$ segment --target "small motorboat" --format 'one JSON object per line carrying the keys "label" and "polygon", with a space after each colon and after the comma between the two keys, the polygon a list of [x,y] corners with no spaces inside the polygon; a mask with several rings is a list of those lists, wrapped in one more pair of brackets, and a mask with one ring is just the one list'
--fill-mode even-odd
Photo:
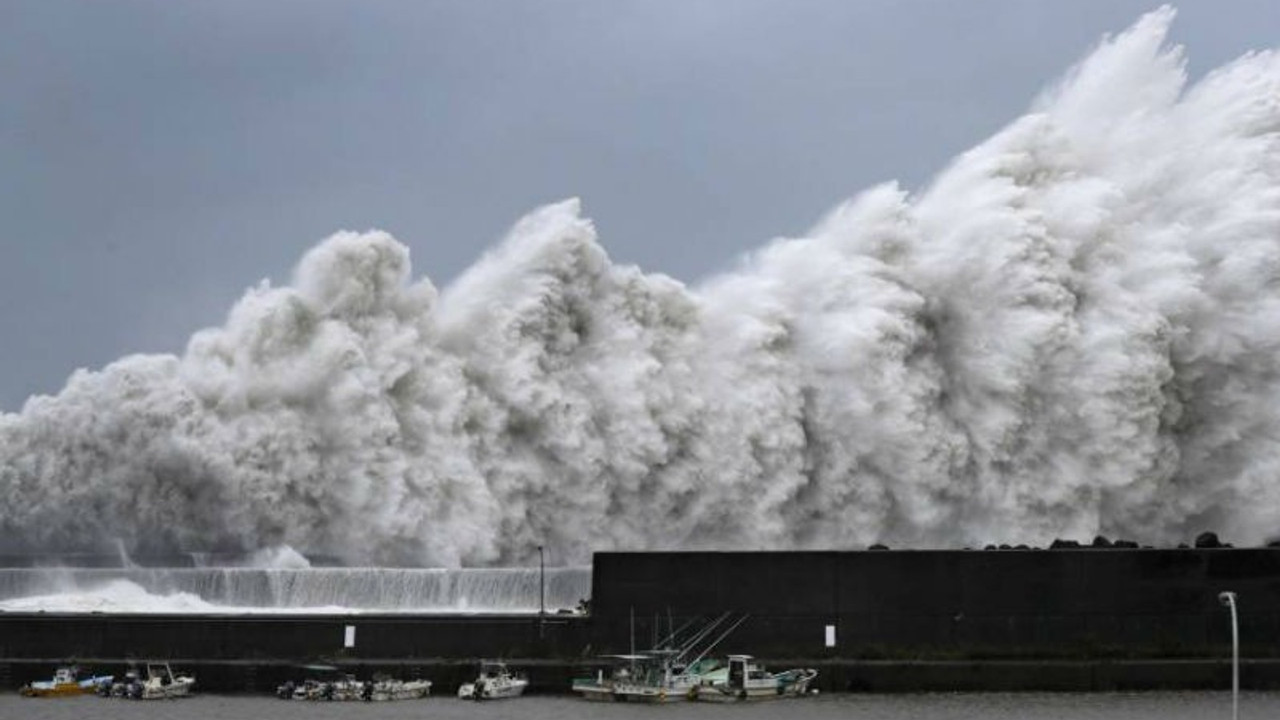
{"label": "small motorboat", "polygon": [[360,700],[365,693],[365,684],[357,680],[354,675],[344,672],[332,665],[313,665],[300,666],[307,674],[303,680],[296,683],[291,680],[279,686],[276,692],[278,698],[294,700]]}
{"label": "small motorboat", "polygon": [[362,696],[364,700],[379,701],[420,699],[428,696],[432,685],[431,681],[422,679],[402,680],[383,675],[375,675],[374,680],[366,684]]}
{"label": "small motorboat", "polygon": [[116,698],[140,698],[142,682],[136,666],[130,665],[122,679],[99,686],[98,693],[101,697]]}
{"label": "small motorboat", "polygon": [[310,674],[301,682],[288,681],[277,688],[276,694],[280,699],[301,700],[353,701],[357,700],[374,701],[405,700],[427,697],[432,685],[432,681],[419,679],[405,681],[382,674],[377,674],[370,680],[361,681],[351,674],[329,665],[306,665],[302,667]]}
{"label": "small motorboat", "polygon": [[496,661],[486,661],[481,663],[479,675],[475,681],[462,684],[458,691],[458,697],[464,699],[485,700],[517,697],[521,695],[529,684],[527,677],[510,671],[504,663]]}
{"label": "small motorboat", "polygon": [[95,694],[103,687],[109,687],[113,680],[112,675],[81,675],[80,669],[76,666],[57,667],[53,679],[46,681],[35,681],[20,688],[20,694],[27,697],[53,697]]}
{"label": "small motorboat", "polygon": [[143,671],[139,671],[136,666],[130,666],[123,679],[118,682],[101,684],[98,688],[98,693],[105,697],[144,700],[164,699],[190,696],[197,680],[193,676],[174,674],[168,662],[150,662],[145,665]]}
{"label": "small motorboat", "polygon": [[151,662],[146,665],[146,676],[141,681],[140,693],[137,697],[144,700],[185,697],[191,694],[196,682],[194,676],[174,674],[168,662]]}

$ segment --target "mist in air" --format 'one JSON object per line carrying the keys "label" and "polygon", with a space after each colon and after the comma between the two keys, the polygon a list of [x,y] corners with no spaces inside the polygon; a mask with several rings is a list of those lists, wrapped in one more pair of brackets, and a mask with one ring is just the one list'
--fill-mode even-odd
{"label": "mist in air", "polygon": [[1122,536],[1153,544],[1174,543],[1210,528],[1243,545],[1280,535],[1280,61],[1273,52],[1249,54],[1188,86],[1182,51],[1164,42],[1174,11],[1162,8],[1100,46],[997,135],[957,158],[917,195],[888,184],[871,188],[832,211],[803,237],[773,241],[722,274],[694,286],[613,262],[575,200],[536,209],[447,289],[413,273],[407,248],[385,233],[339,233],[302,257],[290,285],[252,287],[230,311],[224,326],[196,332],[183,355],[136,355],[72,376],[58,396],[33,396],[19,413],[0,415],[0,545],[9,550],[93,549],[122,540],[130,550],[245,551],[286,546],[363,563],[463,566],[536,562],[539,543],[557,563],[585,563],[593,550],[858,548],[877,541],[897,547],[944,547]]}

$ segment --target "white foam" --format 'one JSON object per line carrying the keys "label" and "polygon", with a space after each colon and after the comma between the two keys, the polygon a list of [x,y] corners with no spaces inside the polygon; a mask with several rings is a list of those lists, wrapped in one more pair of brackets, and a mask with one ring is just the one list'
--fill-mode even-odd
{"label": "white foam", "polygon": [[806,237],[774,241],[725,274],[695,288],[611,262],[575,200],[536,210],[443,294],[411,272],[408,249],[384,233],[340,233],[305,254],[290,285],[254,287],[232,308],[225,325],[196,333],[183,356],[131,356],[98,371],[77,371],[57,397],[33,397],[19,414],[0,415],[0,530],[36,548],[84,548],[122,536],[132,550],[291,547],[365,563],[469,565],[534,563],[541,544],[550,563],[583,562],[602,549],[859,547],[869,543],[942,547],[1108,534],[1168,544],[1213,527],[1240,544],[1261,542],[1280,527],[1280,63],[1274,53],[1250,54],[1188,87],[1181,50],[1164,41],[1174,12],[1162,8],[1098,47],[1024,117],[954,161],[918,196],[889,185],[871,189],[836,209]]}
{"label": "white foam", "polygon": [[10,612],[123,613],[188,613],[209,612],[224,609],[203,600],[196,595],[182,592],[160,595],[149,593],[138,584],[125,580],[115,580],[91,591],[40,595],[0,601],[0,611]]}

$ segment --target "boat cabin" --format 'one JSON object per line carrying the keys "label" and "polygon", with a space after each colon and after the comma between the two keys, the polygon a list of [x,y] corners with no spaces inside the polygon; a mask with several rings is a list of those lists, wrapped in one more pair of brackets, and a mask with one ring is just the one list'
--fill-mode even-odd
{"label": "boat cabin", "polygon": [[768,673],[753,662],[753,656],[747,655],[729,655],[728,662],[727,684],[730,688],[740,690],[755,682],[768,679]]}

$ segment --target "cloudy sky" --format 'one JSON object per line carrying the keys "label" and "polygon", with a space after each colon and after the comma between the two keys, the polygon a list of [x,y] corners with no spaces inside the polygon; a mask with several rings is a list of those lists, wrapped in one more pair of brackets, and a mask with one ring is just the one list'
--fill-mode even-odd
{"label": "cloudy sky", "polygon": [[[181,352],[193,330],[220,323],[236,297],[265,277],[282,284],[305,249],[338,229],[384,228],[411,247],[417,274],[444,286],[535,205],[579,196],[613,259],[694,283],[775,237],[802,233],[832,205],[873,183],[894,179],[917,190],[950,159],[1021,114],[1039,92],[1108,33],[1121,30],[1158,3],[1049,1],[924,2],[824,0],[726,0],[399,2],[0,0],[0,410],[17,411],[30,394],[58,392],[69,373],[135,352]],[[1280,2],[1180,2],[1172,39],[1186,45],[1193,77],[1247,51],[1276,45]]]}

